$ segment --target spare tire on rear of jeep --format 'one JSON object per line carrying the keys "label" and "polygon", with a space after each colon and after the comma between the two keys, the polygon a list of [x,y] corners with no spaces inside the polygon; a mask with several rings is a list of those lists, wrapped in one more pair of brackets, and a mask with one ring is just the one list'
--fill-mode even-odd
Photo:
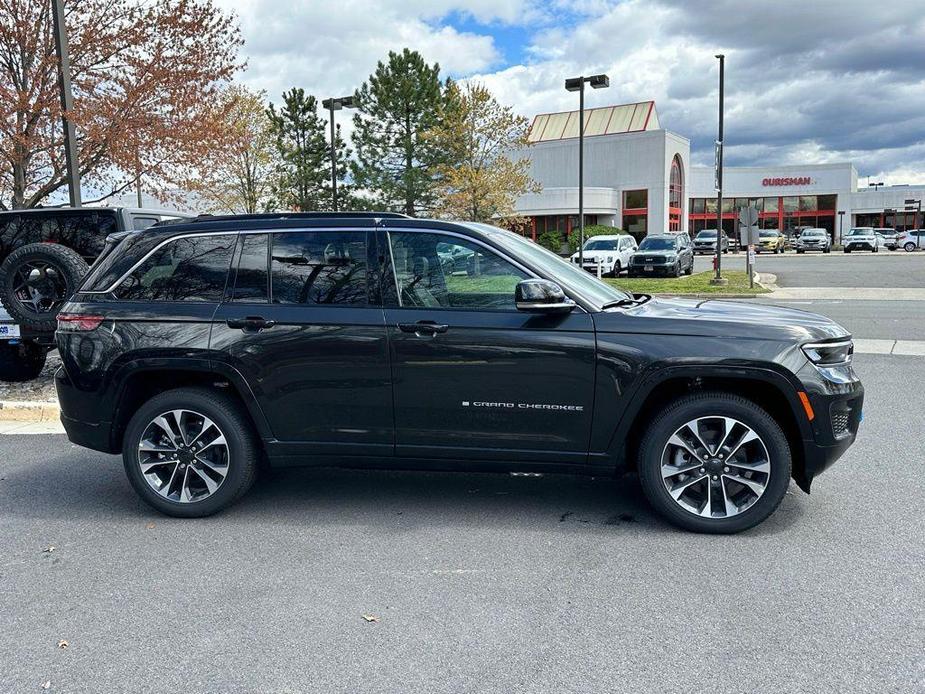
{"label": "spare tire on rear of jeep", "polygon": [[52,243],[34,243],[22,247],[11,253],[0,266],[0,302],[15,321],[36,330],[55,331],[57,314],[61,307],[76,290],[89,269],[87,264],[77,252],[67,247]]}
{"label": "spare tire on rear of jeep", "polygon": [[37,378],[45,366],[47,355],[47,350],[39,345],[30,342],[14,344],[7,342],[0,342],[0,381],[13,382],[24,382]]}

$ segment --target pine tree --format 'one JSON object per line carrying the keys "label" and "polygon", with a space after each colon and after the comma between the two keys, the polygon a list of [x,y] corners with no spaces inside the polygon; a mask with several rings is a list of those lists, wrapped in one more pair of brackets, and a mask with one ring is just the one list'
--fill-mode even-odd
{"label": "pine tree", "polygon": [[439,64],[428,65],[420,54],[406,48],[400,53],[390,52],[387,63],[379,62],[375,71],[356,93],[355,98],[359,111],[354,117],[353,143],[356,150],[356,160],[351,164],[355,187],[365,190],[377,206],[415,216],[432,213],[436,199],[435,183],[431,174],[442,158],[440,150],[426,134],[436,126],[444,94],[439,77]]}
{"label": "pine tree", "polygon": [[[330,146],[326,119],[318,114],[318,102],[314,96],[308,95],[300,88],[294,88],[283,94],[283,104],[278,111],[272,103],[267,111],[280,159],[280,163],[274,188],[275,204],[281,207],[303,211],[330,210],[333,206],[333,197],[330,177],[331,165]],[[348,187],[341,182],[347,173],[349,152],[341,136],[339,125],[335,135],[337,157],[338,193],[339,201],[348,198],[350,194]]]}

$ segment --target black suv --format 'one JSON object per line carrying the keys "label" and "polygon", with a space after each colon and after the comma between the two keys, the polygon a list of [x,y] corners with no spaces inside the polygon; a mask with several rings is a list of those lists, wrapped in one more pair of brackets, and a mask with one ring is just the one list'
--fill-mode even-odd
{"label": "black suv", "polygon": [[180,213],[128,208],[84,208],[56,207],[0,212],[0,355],[0,381],[23,381],[35,378],[43,368],[49,348],[53,346],[57,312],[79,285],[92,262],[103,252],[107,238],[131,230],[140,230],[165,220],[189,217]]}
{"label": "black suv", "polygon": [[192,517],[215,513],[245,494],[260,464],[611,474],[635,467],[650,502],[673,523],[696,531],[733,532],[758,524],[780,504],[792,476],[807,493],[813,479],[842,455],[856,437],[864,392],[851,364],[851,335],[826,318],[796,310],[752,304],[633,296],[599,280],[521,236],[491,226],[357,213],[220,218],[152,228],[128,237],[99,261],[58,318],[57,340],[63,363],[56,382],[65,427],[71,442],[108,453],[121,452],[129,479],[146,503],[169,515]]}

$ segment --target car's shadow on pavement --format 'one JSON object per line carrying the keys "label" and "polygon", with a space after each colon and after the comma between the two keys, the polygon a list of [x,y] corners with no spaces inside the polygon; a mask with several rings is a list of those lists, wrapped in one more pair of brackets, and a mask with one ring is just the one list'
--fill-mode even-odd
{"label": "car's shadow on pavement", "polygon": [[[380,532],[402,533],[425,527],[493,526],[566,531],[678,532],[650,508],[634,474],[617,478],[556,475],[537,477],[514,477],[504,474],[388,471],[317,468],[263,470],[251,491],[229,509],[203,522],[349,526],[372,525]],[[161,517],[139,499],[129,485],[118,457],[69,451],[5,473],[0,492],[4,514],[51,519],[96,519],[101,521]],[[747,534],[762,535],[785,531],[803,515],[804,503],[794,485],[777,512]]]}

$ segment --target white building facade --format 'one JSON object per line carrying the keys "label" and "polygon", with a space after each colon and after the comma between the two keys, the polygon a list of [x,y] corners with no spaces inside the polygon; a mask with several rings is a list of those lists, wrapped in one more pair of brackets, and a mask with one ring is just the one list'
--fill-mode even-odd
{"label": "white building facade", "polygon": [[[585,111],[584,207],[586,225],[595,223],[625,229],[638,236],[684,230],[692,234],[717,226],[717,204],[713,167],[690,167],[690,142],[684,137],[660,128],[654,101]],[[759,226],[790,232],[799,227],[812,226],[827,229],[835,241],[852,226],[886,227],[901,230],[925,227],[924,215],[905,208],[918,206],[908,200],[925,201],[925,186],[859,187],[858,172],[852,163],[725,168],[722,225],[729,235],[736,233],[738,210],[747,205],[759,208]],[[521,196],[515,211],[530,221],[525,233],[535,238],[547,230],[569,235],[578,224],[578,112],[537,115],[530,129],[531,146],[516,156],[530,160],[530,175],[544,187],[541,193]]]}

